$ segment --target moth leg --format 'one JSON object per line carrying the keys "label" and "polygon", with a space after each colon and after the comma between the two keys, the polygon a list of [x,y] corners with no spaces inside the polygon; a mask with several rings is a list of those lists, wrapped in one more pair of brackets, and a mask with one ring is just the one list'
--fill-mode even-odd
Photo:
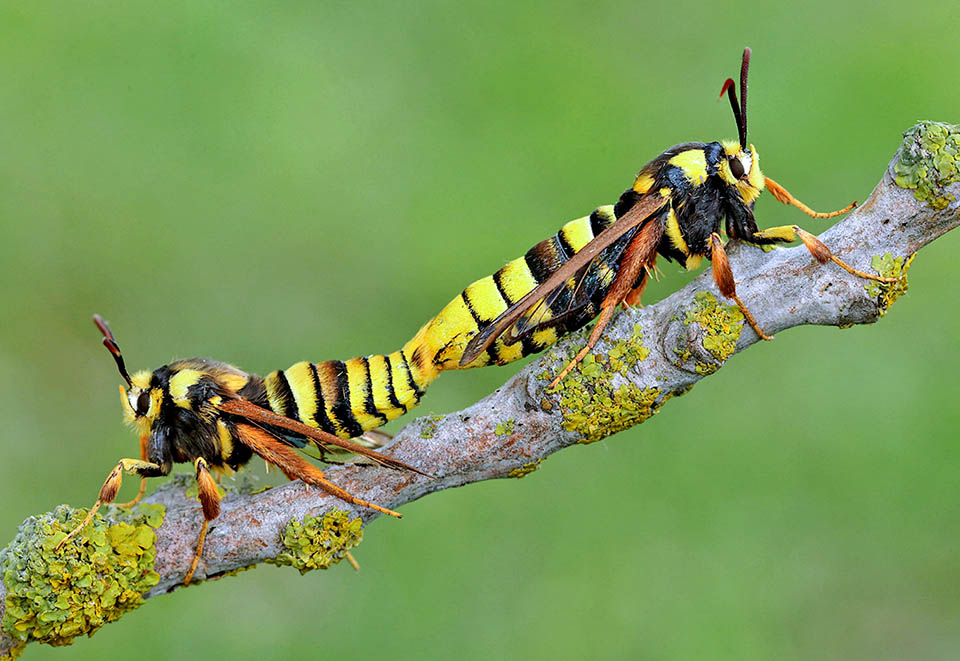
{"label": "moth leg", "polygon": [[819,238],[797,226],[782,226],[770,228],[757,232],[753,236],[763,239],[772,239],[789,242],[799,239],[803,242],[813,257],[821,264],[832,261],[851,274],[867,279],[888,283],[898,282],[898,278],[888,278],[864,272],[854,268],[837,258]]}
{"label": "moth leg", "polygon": [[855,201],[846,207],[836,211],[824,213],[815,211],[811,209],[806,205],[795,198],[782,186],[768,177],[765,177],[765,186],[777,200],[782,203],[796,207],[811,217],[823,219],[829,218],[844,214],[857,206],[857,202]]}
{"label": "moth leg", "polygon": [[122,483],[122,476],[124,471],[142,476],[140,478],[156,477],[166,474],[164,468],[157,464],[137,459],[125,458],[120,460],[108,476],[100,490],[97,501],[90,510],[82,523],[73,530],[56,545],[55,549],[59,549],[70,539],[77,535],[91,520],[102,504],[112,502],[119,490]]}
{"label": "moth leg", "polygon": [[620,267],[601,305],[601,312],[586,344],[552,381],[548,387],[553,388],[589,353],[599,340],[603,333],[618,305],[628,299],[635,284],[641,273],[646,273],[646,269],[655,265],[656,249],[663,232],[662,224],[655,220],[646,223],[632,240],[620,261]]}
{"label": "moth leg", "polygon": [[198,493],[204,515],[204,519],[199,536],[195,553],[189,569],[184,580],[184,585],[189,585],[202,555],[209,522],[219,516],[220,508],[220,497],[216,482],[210,472],[207,463],[201,456],[195,460],[196,477],[198,488]]}
{"label": "moth leg", "polygon": [[645,268],[642,273],[640,282],[630,291],[623,301],[623,306],[628,309],[633,306],[642,307],[641,299],[649,280],[649,271]]}
{"label": "moth leg", "polygon": [[360,571],[360,566],[356,560],[349,551],[345,553],[346,560],[347,559],[355,571]]}
{"label": "moth leg", "polygon": [[747,321],[759,337],[764,340],[770,340],[774,338],[764,333],[749,310],[737,294],[733,275],[720,236],[714,232],[711,236],[712,252],[711,258],[714,280],[722,295],[735,301]]}
{"label": "moth leg", "polygon": [[561,371],[553,380],[548,387],[553,388],[578,364],[588,355],[601,336],[604,329],[609,322],[617,306],[624,299],[616,300],[611,300],[611,295],[608,293],[601,306],[601,313],[597,320],[586,344],[566,366]]}
{"label": "moth leg", "polygon": [[[122,504],[118,504],[119,507],[130,508],[137,504],[141,500],[145,493],[147,485],[147,478],[141,476],[139,489],[137,494],[133,500]],[[149,434],[140,434],[140,457],[142,461],[147,461],[147,445],[149,437]]]}

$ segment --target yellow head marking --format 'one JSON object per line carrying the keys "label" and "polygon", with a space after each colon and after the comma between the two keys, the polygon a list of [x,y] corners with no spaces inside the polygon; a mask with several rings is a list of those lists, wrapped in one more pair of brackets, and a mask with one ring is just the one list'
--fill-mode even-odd
{"label": "yellow head marking", "polygon": [[[120,384],[121,401],[125,419],[129,423],[135,424],[141,434],[148,433],[153,422],[159,413],[161,405],[162,393],[160,388],[150,388],[151,373],[146,371],[140,371],[131,376],[132,385],[127,388]],[[142,401],[143,394],[147,395],[146,401]]]}
{"label": "yellow head marking", "polygon": [[[727,158],[722,160],[718,166],[718,172],[724,182],[731,186],[735,186],[744,202],[749,205],[755,201],[764,187],[764,179],[759,167],[759,156],[754,146],[750,145],[749,150],[744,151],[737,142],[725,141],[722,144]],[[742,177],[736,177],[731,170],[730,159],[737,159],[744,173]]]}
{"label": "yellow head marking", "polygon": [[744,153],[740,158],[746,170],[746,176],[738,180],[736,184],[741,196],[746,204],[750,204],[757,199],[764,186],[764,181],[763,176],[759,168],[759,156],[754,146],[750,144],[750,151]]}
{"label": "yellow head marking", "polygon": [[125,419],[129,423],[133,423],[136,416],[135,411],[128,398],[126,388],[122,385],[118,385],[121,397],[121,401]]}

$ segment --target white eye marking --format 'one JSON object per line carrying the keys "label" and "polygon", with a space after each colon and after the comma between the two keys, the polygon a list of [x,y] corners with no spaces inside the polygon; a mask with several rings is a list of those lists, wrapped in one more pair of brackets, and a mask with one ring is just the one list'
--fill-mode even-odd
{"label": "white eye marking", "polygon": [[137,404],[140,391],[134,391],[132,390],[127,392],[127,398],[131,408],[135,413],[137,410]]}
{"label": "white eye marking", "polygon": [[750,172],[752,165],[752,156],[748,153],[744,152],[739,155],[739,159],[743,167],[744,173],[748,174]]}

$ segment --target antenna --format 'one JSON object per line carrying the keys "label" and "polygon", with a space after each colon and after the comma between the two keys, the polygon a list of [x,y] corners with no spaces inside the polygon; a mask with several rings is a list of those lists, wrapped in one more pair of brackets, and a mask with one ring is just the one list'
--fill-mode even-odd
{"label": "antenna", "polygon": [[133,386],[131,378],[126,369],[122,355],[114,336],[107,323],[100,315],[94,313],[93,318],[94,323],[103,335],[103,343],[114,359],[121,375],[130,387]]}
{"label": "antenna", "polygon": [[737,126],[741,148],[747,148],[746,135],[747,131],[746,114],[747,80],[750,60],[752,52],[750,48],[746,47],[743,54],[740,81],[741,98],[738,103],[734,79],[728,78],[724,83],[720,93],[720,99],[727,93]]}

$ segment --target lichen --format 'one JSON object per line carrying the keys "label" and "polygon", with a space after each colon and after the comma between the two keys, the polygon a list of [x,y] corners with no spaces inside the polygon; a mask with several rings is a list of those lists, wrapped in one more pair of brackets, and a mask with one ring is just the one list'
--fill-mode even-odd
{"label": "lichen", "polygon": [[338,510],[331,510],[322,517],[306,516],[302,523],[294,519],[289,522],[282,536],[282,543],[285,549],[273,559],[266,561],[274,564],[291,566],[299,570],[302,574],[315,569],[326,569],[343,559],[350,549],[358,545],[363,538],[362,521],[359,517],[351,519],[348,513]]}
{"label": "lichen", "polygon": [[897,278],[897,282],[887,283],[869,280],[865,286],[868,295],[876,299],[878,308],[878,317],[883,317],[887,312],[889,308],[898,298],[906,293],[908,289],[907,273],[916,255],[911,255],[904,263],[904,257],[900,256],[894,259],[889,252],[882,256],[874,255],[872,259],[872,267],[880,276],[890,278]]}
{"label": "lichen", "polygon": [[17,641],[13,646],[8,649],[7,656],[11,659],[15,659],[21,656],[26,647],[27,643],[23,641]]}
{"label": "lichen", "polygon": [[515,420],[512,418],[510,418],[505,421],[496,425],[495,430],[495,435],[500,436],[509,436],[513,431],[515,424]]}
{"label": "lichen", "polygon": [[646,359],[650,352],[642,343],[643,338],[642,325],[636,324],[633,329],[631,337],[625,341],[618,342],[608,351],[607,356],[611,370],[622,373],[637,363]]}
{"label": "lichen", "polygon": [[956,198],[944,189],[950,184],[960,182],[960,126],[928,121],[922,121],[904,133],[904,137],[898,161],[894,166],[895,181],[901,188],[913,189],[916,199],[925,202],[934,209],[944,209]]}
{"label": "lichen", "polygon": [[522,478],[527,475],[538,469],[542,460],[543,459],[537,459],[537,460],[523,464],[523,466],[512,470],[508,473],[508,477],[517,479]]}
{"label": "lichen", "polygon": [[126,519],[109,524],[98,513],[81,533],[59,550],[54,547],[83,520],[87,511],[62,505],[52,512],[25,519],[13,541],[0,552],[0,570],[7,592],[2,630],[23,644],[33,640],[57,646],[71,644],[74,637],[84,634],[91,635],[106,623],[114,621],[143,602],[142,595],[159,582],[159,575],[153,571],[156,553],[154,529],[162,524],[166,509],[161,505],[142,505],[118,518]]}
{"label": "lichen", "polygon": [[[702,346],[719,362],[709,363],[697,360],[695,368],[698,374],[709,375],[716,371],[735,351],[737,343],[743,328],[744,316],[737,306],[720,304],[712,293],[703,290],[695,295],[693,308],[686,310],[684,324],[698,323],[702,331]],[[682,359],[685,354],[680,354]]]}
{"label": "lichen", "polygon": [[439,415],[434,415],[423,418],[424,422],[424,425],[420,433],[420,437],[424,439],[429,439],[434,437],[437,428],[437,424],[443,420],[445,416]]}
{"label": "lichen", "polygon": [[[596,353],[587,355],[568,376],[549,392],[559,395],[559,404],[563,417],[562,428],[581,434],[580,443],[591,443],[641,423],[656,413],[662,403],[671,396],[670,392],[665,396],[661,389],[650,387],[642,389],[629,381],[618,387],[614,385],[614,375],[626,375],[627,371],[650,354],[644,345],[642,327],[637,323],[630,338],[616,341],[606,355]],[[547,380],[553,377],[548,371],[539,376]]]}

